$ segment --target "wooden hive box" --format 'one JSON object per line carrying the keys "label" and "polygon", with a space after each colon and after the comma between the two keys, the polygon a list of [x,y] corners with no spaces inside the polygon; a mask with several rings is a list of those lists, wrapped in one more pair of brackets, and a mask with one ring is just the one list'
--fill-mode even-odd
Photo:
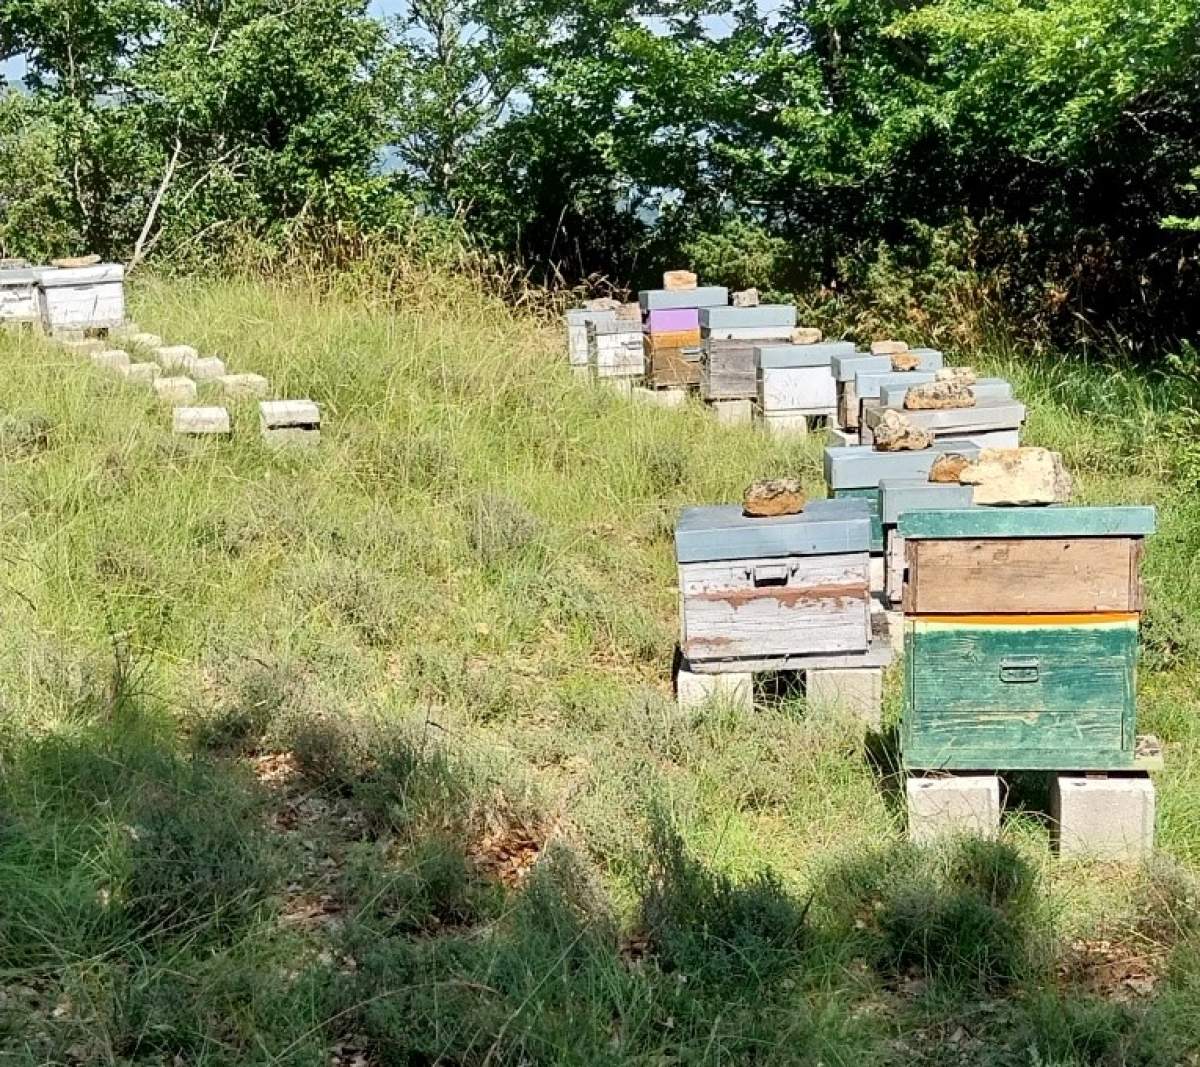
{"label": "wooden hive box", "polygon": [[1139,571],[1143,540],[1154,528],[1154,509],[1146,507],[977,508],[905,512],[896,527],[905,540],[907,575],[904,591],[906,679],[905,711],[901,738],[905,765],[914,769],[1112,771],[1138,768],[1135,743],[1138,628],[1143,599]]}
{"label": "wooden hive box", "polygon": [[866,656],[871,646],[868,565],[869,519],[866,506],[860,501],[811,500],[802,514],[770,518],[747,518],[739,505],[686,508],[676,526],[682,653],[694,671],[704,672],[797,669],[814,657]]}
{"label": "wooden hive box", "polygon": [[589,322],[615,321],[615,311],[595,311],[584,309],[571,309],[566,314],[568,337],[568,362],[571,367],[585,367],[589,364],[588,353],[588,339],[587,326]]}
{"label": "wooden hive box", "polygon": [[890,356],[877,356],[867,353],[856,352],[843,356],[835,356],[830,363],[837,384],[838,406],[838,422],[841,429],[858,430],[860,417],[860,406],[856,389],[856,376],[861,371],[865,372],[886,373],[892,371]]}
{"label": "wooden hive box", "polygon": [[816,415],[830,417],[836,416],[836,384],[833,377],[831,361],[834,356],[853,352],[853,342],[835,342],[807,345],[759,346],[755,348],[756,383],[757,403],[763,420],[801,415]]}
{"label": "wooden hive box", "polygon": [[[1010,399],[980,399],[974,407],[926,410],[904,410],[905,416],[915,425],[929,430],[936,439],[944,437],[977,437],[984,434],[994,435],[986,442],[995,447],[1015,447],[1026,415],[1025,405]],[[874,428],[882,417],[884,408],[873,407],[863,411],[862,428],[864,443],[870,443]]]}
{"label": "wooden hive box", "polygon": [[39,312],[46,331],[86,329],[113,329],[123,324],[125,315],[123,282],[124,268],[119,264],[102,264],[91,267],[42,269],[38,273]]}
{"label": "wooden hive box", "polygon": [[645,333],[643,343],[648,384],[654,388],[692,387],[698,384],[700,379],[700,331],[696,329],[674,332]]}
{"label": "wooden hive box", "polygon": [[622,378],[643,376],[645,363],[642,332],[638,321],[614,317],[611,321],[589,322],[587,326],[589,343],[589,362],[597,378]]}
{"label": "wooden hive box", "polygon": [[925,479],[886,478],[879,482],[880,517],[884,543],[885,568],[884,591],[886,602],[890,605],[897,605],[901,603],[906,572],[904,540],[897,529],[900,516],[910,511],[956,509],[972,506],[973,488],[953,483],[932,483]]}
{"label": "wooden hive box", "polygon": [[884,479],[927,480],[933,463],[939,455],[954,451],[975,458],[981,449],[971,440],[947,439],[926,450],[897,452],[879,452],[866,445],[825,448],[823,460],[827,491],[836,499],[863,499],[867,504],[872,524],[871,553],[883,555],[885,547],[883,532],[880,484]]}
{"label": "wooden hive box", "polygon": [[[700,394],[708,401],[757,399],[757,375],[755,352],[765,339],[781,343],[789,343],[796,319],[795,307],[791,305],[761,305],[747,308],[716,307],[700,309],[700,322],[703,341],[700,378]],[[716,330],[721,336],[712,336]]]}
{"label": "wooden hive box", "polygon": [[[1012,384],[1003,378],[984,378],[976,381],[972,388],[978,401],[991,400],[1011,400],[1013,396]],[[912,383],[897,382],[893,383],[883,382],[879,387],[879,408],[903,409],[905,396]]]}
{"label": "wooden hive box", "polygon": [[17,323],[36,323],[40,317],[37,292],[38,270],[19,269],[0,269],[0,322]]}

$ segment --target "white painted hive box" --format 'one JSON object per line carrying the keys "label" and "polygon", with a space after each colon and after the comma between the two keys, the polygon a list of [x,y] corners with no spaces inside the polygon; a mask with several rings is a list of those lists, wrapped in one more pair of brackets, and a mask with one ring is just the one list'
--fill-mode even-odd
{"label": "white painted hive box", "polygon": [[676,526],[682,653],[690,663],[711,669],[738,671],[749,660],[759,669],[797,667],[802,657],[866,652],[870,643],[869,559],[870,519],[865,502],[855,499],[810,501],[802,514],[768,518],[747,518],[738,506],[686,508]]}
{"label": "white painted hive box", "polygon": [[755,348],[758,401],[763,416],[799,414],[814,415],[831,415],[836,411],[837,397],[836,382],[832,371],[831,360],[834,355],[854,351],[852,342],[808,345],[762,346]]}
{"label": "white painted hive box", "polygon": [[123,282],[125,269],[119,264],[102,264],[93,267],[73,268],[51,268],[39,272],[38,287],[39,310],[44,327],[49,330],[74,329],[111,329],[122,325],[125,315]]}
{"label": "white painted hive box", "polygon": [[0,273],[0,322],[36,322],[39,317],[37,290],[38,271],[29,269],[2,269]]}
{"label": "white painted hive box", "polygon": [[641,324],[635,320],[615,318],[609,321],[591,321],[587,324],[589,355],[589,361],[597,377],[638,377],[644,373],[645,362]]}

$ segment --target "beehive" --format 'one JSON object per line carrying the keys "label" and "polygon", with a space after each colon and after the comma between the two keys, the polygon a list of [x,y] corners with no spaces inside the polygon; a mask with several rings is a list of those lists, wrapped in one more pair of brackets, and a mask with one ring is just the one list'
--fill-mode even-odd
{"label": "beehive", "polygon": [[879,482],[880,519],[883,533],[885,564],[884,593],[886,602],[890,607],[901,603],[905,572],[904,538],[896,528],[901,516],[911,511],[955,509],[968,507],[972,504],[973,488],[955,483],[932,483],[925,479],[886,478]]}
{"label": "beehive", "polygon": [[831,365],[837,388],[838,406],[838,423],[843,429],[858,430],[860,406],[856,389],[856,377],[859,372],[889,373],[892,369],[890,356],[877,356],[861,352],[855,352],[844,356],[833,357]]}
{"label": "beehive", "polygon": [[[971,387],[977,401],[990,400],[1011,400],[1013,396],[1012,384],[1003,378],[984,378],[976,381]],[[879,406],[883,408],[903,409],[906,393],[914,382],[898,381],[894,383],[882,381],[879,391]]]}
{"label": "beehive", "polygon": [[602,379],[617,378],[637,378],[644,374],[644,360],[642,334],[638,321],[614,316],[612,320],[594,321],[587,323],[589,354],[589,363],[595,376]]}
{"label": "beehive", "polygon": [[675,529],[680,599],[681,651],[693,671],[703,672],[796,669],[810,657],[866,654],[871,644],[868,565],[869,519],[865,504],[859,501],[811,500],[801,514],[769,518],[747,518],[738,506],[697,507],[684,510]]}
{"label": "beehive", "polygon": [[896,528],[905,540],[907,574],[904,588],[906,688],[902,741],[904,764],[913,769],[976,770],[980,769],[1117,771],[1136,768],[1136,666],[1142,590],[1138,571],[1144,537],[1154,529],[1154,510],[1146,507],[975,508],[902,513]]}
{"label": "beehive", "polygon": [[836,384],[833,377],[831,361],[834,356],[853,352],[853,345],[850,341],[804,345],[755,346],[757,401],[760,417],[769,424],[774,420],[788,420],[801,416],[822,416],[830,418],[836,416]]}
{"label": "beehive", "polygon": [[698,384],[700,372],[701,339],[698,308],[675,308],[649,311],[643,315],[643,342],[645,357],[647,384],[654,388],[692,387]]}
{"label": "beehive", "polygon": [[615,319],[615,313],[611,311],[595,311],[581,308],[568,310],[566,316],[568,343],[568,362],[571,367],[588,367],[588,339],[587,326],[589,322],[608,321]]}
{"label": "beehive", "polygon": [[[905,410],[904,414],[913,424],[931,432],[936,439],[946,437],[971,437],[992,447],[1016,447],[1019,442],[1019,431],[1026,418],[1025,405],[1009,398],[979,398],[975,406],[969,407],[926,410]],[[862,419],[863,443],[871,443],[874,429],[882,417],[884,408],[872,407],[863,410]]]}
{"label": "beehive", "polygon": [[706,401],[757,400],[757,377],[755,350],[769,340],[782,344],[789,343],[796,323],[796,311],[794,305],[761,305],[747,308],[715,307],[701,309],[700,322],[703,349],[701,359],[700,391]]}
{"label": "beehive", "polygon": [[933,463],[940,455],[951,452],[973,457],[979,454],[979,446],[969,439],[946,439],[936,442],[933,448],[918,451],[880,452],[869,446],[859,445],[826,448],[824,452],[824,473],[827,489],[831,496],[838,499],[853,498],[865,500],[872,522],[871,552],[877,554],[884,553],[880,483],[886,479],[927,480]]}
{"label": "beehive", "polygon": [[0,273],[0,323],[36,323],[39,318],[39,311],[36,284],[37,286],[38,271],[28,269],[2,269]]}
{"label": "beehive", "polygon": [[119,327],[124,322],[124,268],[119,264],[101,264],[89,267],[41,269],[38,273],[38,291],[39,313],[46,330],[99,330]]}

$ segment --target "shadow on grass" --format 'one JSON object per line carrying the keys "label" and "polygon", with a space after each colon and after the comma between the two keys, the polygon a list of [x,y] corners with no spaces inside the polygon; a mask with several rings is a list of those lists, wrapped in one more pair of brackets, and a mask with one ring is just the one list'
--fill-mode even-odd
{"label": "shadow on grass", "polygon": [[[244,682],[257,714],[234,700],[229,725],[193,732],[219,751],[193,748],[139,696],[110,683],[85,716],[62,735],[3,738],[0,846],[0,953],[11,990],[0,1014],[0,1050],[14,1062],[167,1062],[321,1064],[358,1061],[377,1064],[814,1063],[961,1063],[962,1043],[940,1060],[937,1047],[968,1019],[979,1063],[1180,1063],[1198,1035],[1200,964],[1191,877],[1159,880],[1154,935],[1181,945],[1159,996],[1135,1010],[1056,981],[1054,928],[1037,874],[1014,850],[1000,843],[965,840],[934,852],[902,844],[864,855],[833,858],[799,894],[768,870],[734,877],[689,851],[680,827],[655,814],[625,903],[616,905],[582,854],[538,830],[536,813],[515,813],[466,767],[402,734],[294,711],[263,670]],[[308,864],[269,828],[274,800],[237,754],[285,746],[300,775],[301,804],[334,804],[341,835],[335,854],[307,841]],[[281,920],[280,898],[336,855],[334,923],[300,932]]]}

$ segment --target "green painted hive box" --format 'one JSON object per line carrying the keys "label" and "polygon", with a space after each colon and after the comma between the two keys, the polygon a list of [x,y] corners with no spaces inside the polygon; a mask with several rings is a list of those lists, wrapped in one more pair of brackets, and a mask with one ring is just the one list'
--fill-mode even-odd
{"label": "green painted hive box", "polygon": [[905,708],[901,734],[904,763],[912,769],[1111,771],[1136,769],[1136,669],[1142,593],[1139,571],[1143,539],[1155,527],[1152,507],[975,508],[901,513],[896,527],[905,545]]}

